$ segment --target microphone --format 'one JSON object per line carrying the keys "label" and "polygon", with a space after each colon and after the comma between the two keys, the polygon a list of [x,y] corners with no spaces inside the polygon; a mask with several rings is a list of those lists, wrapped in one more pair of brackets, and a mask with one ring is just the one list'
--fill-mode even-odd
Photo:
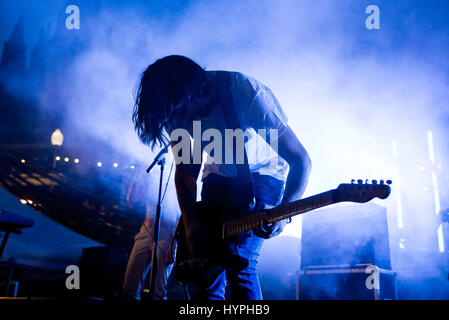
{"label": "microphone", "polygon": [[170,144],[167,144],[157,155],[151,165],[147,168],[146,172],[149,173],[152,169],[163,157],[168,151],[168,146],[169,148]]}

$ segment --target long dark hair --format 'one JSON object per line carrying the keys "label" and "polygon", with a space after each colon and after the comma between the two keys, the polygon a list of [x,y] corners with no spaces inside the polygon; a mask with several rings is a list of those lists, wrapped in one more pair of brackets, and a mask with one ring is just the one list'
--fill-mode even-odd
{"label": "long dark hair", "polygon": [[196,103],[205,103],[206,90],[207,86],[206,73],[204,69],[196,63],[187,57],[176,55],[171,55],[160,59],[148,66],[146,70],[142,73],[135,97],[135,103],[132,118],[135,128],[140,140],[145,144],[150,145],[153,149],[156,144],[161,145],[168,143],[169,139],[164,134],[164,129],[173,118],[183,113],[188,108]]}

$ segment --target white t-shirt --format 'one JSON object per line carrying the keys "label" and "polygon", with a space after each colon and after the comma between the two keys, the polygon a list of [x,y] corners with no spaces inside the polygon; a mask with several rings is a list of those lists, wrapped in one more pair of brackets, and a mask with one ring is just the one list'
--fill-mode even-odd
{"label": "white t-shirt", "polygon": [[[245,144],[250,171],[253,173],[258,173],[262,175],[268,175],[279,180],[285,180],[288,170],[288,163],[273,150],[277,145],[276,138],[280,136],[287,127],[287,118],[282,109],[278,101],[270,89],[258,81],[239,72],[229,72],[230,80],[230,86],[235,110],[242,129],[248,137],[248,139]],[[225,129],[227,129],[222,105],[214,105],[206,116],[198,118],[201,122],[201,132],[211,128],[219,130],[224,135]],[[224,165],[214,159],[209,154],[203,172],[203,178],[211,173],[215,173],[230,177],[238,175],[235,165]],[[172,125],[172,130],[181,127],[191,131],[194,124],[184,123],[185,119],[177,119]],[[257,132],[267,135],[265,139]],[[277,134],[270,130],[277,130]],[[214,73],[214,71],[207,71]]]}

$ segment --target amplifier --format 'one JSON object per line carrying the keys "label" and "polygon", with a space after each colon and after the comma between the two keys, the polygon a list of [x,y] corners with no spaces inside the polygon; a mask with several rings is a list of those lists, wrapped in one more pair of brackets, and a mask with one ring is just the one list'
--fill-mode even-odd
{"label": "amplifier", "polygon": [[372,203],[348,205],[345,204],[317,210],[304,214],[302,222],[301,255],[301,270],[311,266],[342,265],[371,264],[387,270],[391,269],[388,228],[386,208]]}
{"label": "amplifier", "polygon": [[83,249],[82,258],[80,268],[80,286],[83,296],[99,298],[115,298],[121,296],[123,281],[129,254],[119,249],[105,246],[99,247],[91,247]]}
{"label": "amplifier", "polygon": [[396,275],[394,272],[385,269],[375,268],[371,265],[365,264],[359,264],[352,266],[343,265],[341,266],[329,266],[313,267],[298,271],[296,297],[299,300],[397,300]]}

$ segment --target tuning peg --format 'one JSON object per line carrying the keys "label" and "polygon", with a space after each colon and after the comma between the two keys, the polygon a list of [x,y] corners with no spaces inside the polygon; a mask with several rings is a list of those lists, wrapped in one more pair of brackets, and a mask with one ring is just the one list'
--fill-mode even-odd
{"label": "tuning peg", "polygon": [[377,180],[372,180],[372,184],[377,184]]}
{"label": "tuning peg", "polygon": [[351,184],[354,184],[355,183],[355,179],[352,179],[351,182]]}
{"label": "tuning peg", "polygon": [[358,184],[362,184],[363,182],[363,180],[362,179],[358,179],[357,182]]}
{"label": "tuning peg", "polygon": [[366,179],[365,182],[365,184],[368,184],[368,181],[370,180]]}
{"label": "tuning peg", "polygon": [[390,184],[391,186],[392,182],[391,180],[387,180],[386,182],[389,186]]}
{"label": "tuning peg", "polygon": [[383,185],[384,184],[384,180],[380,180],[380,184]]}

